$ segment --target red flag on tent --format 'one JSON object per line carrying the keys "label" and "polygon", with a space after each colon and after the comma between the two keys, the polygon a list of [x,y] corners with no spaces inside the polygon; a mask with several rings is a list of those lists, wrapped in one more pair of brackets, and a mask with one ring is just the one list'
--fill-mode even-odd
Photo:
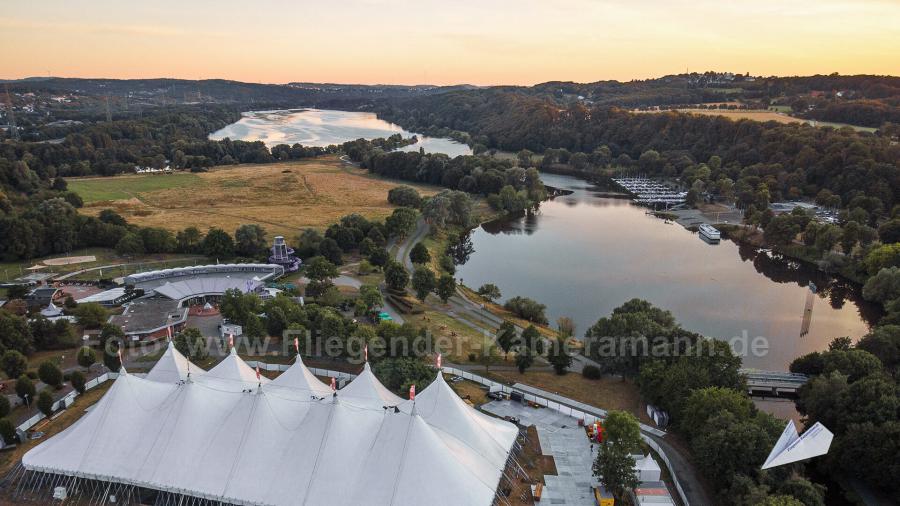
{"label": "red flag on tent", "polygon": [[368,361],[368,348],[367,343],[364,347],[364,358],[367,363]]}
{"label": "red flag on tent", "polygon": [[442,367],[442,356],[440,353],[437,355],[436,364],[438,369],[440,370]]}
{"label": "red flag on tent", "polygon": [[334,391],[336,391],[336,378],[332,377],[331,380],[331,389]]}
{"label": "red flag on tent", "polygon": [[296,351],[298,355],[300,354],[299,343],[299,339],[295,337],[294,340],[294,344]]}
{"label": "red flag on tent", "polygon": [[416,389],[415,384],[413,384],[410,386],[409,393],[409,399],[414,401]]}
{"label": "red flag on tent", "polygon": [[122,353],[122,351],[120,347],[117,351],[117,355],[120,363],[120,368],[123,364]]}
{"label": "red flag on tent", "polygon": [[171,341],[172,339],[172,331],[171,326],[167,326],[166,328],[167,332],[167,337],[168,341]]}
{"label": "red flag on tent", "polygon": [[234,338],[233,334],[229,334],[229,348],[234,348]]}
{"label": "red flag on tent", "polygon": [[257,364],[255,371],[256,372],[256,376],[258,381],[261,380],[261,377],[259,365]]}

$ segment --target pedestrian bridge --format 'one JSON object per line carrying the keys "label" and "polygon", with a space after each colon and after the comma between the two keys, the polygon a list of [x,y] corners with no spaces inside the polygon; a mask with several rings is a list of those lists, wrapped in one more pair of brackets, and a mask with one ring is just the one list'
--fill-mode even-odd
{"label": "pedestrian bridge", "polygon": [[748,391],[751,396],[774,396],[778,397],[791,396],[795,396],[797,392],[809,379],[807,375],[787,372],[766,371],[751,369],[741,369],[740,372],[745,375],[747,384]]}

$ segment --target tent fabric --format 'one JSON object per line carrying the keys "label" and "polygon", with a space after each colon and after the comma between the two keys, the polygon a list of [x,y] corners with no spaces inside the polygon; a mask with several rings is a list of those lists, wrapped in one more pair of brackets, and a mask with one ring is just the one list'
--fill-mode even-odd
{"label": "tent fabric", "polygon": [[[233,353],[212,370],[186,382],[159,382],[122,373],[95,407],[74,424],[26,453],[22,461],[25,469],[134,485],[242,505],[447,505],[491,505],[508,455],[518,432],[512,424],[478,413],[459,399],[440,377],[411,401],[402,402],[398,410],[375,406],[385,390],[366,365],[362,374],[335,395],[311,397],[302,382],[310,379],[301,359],[294,363],[292,377],[258,387],[254,372]],[[247,369],[253,373],[252,389],[221,388],[225,385],[246,383]],[[356,395],[345,394],[357,381]]]}
{"label": "tent fabric", "polygon": [[322,382],[305,366],[300,355],[297,355],[295,363],[271,382],[274,385],[308,391],[313,395],[319,396],[332,394],[331,387]]}
{"label": "tent fabric", "polygon": [[158,382],[174,383],[186,380],[189,372],[193,378],[206,373],[203,369],[189,362],[189,360],[175,348],[174,343],[170,341],[166,350],[154,366],[147,375],[146,379]]}
{"label": "tent fabric", "polygon": [[232,347],[231,351],[221,362],[196,380],[210,387],[228,391],[237,392],[255,389],[259,386],[268,384],[271,380],[262,375],[258,380],[256,370],[252,368],[237,355],[236,350]]}
{"label": "tent fabric", "polygon": [[371,370],[369,363],[366,362],[362,372],[352,381],[340,391],[340,396],[354,399],[359,402],[365,402],[373,406],[395,406],[404,402],[404,399],[396,395],[381,384]]}

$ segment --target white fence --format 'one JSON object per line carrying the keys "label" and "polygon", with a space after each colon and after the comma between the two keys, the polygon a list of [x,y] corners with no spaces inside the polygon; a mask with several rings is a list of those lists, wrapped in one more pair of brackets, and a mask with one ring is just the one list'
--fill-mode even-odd
{"label": "white fence", "polygon": [[[118,378],[118,373],[112,372],[107,372],[85,383],[85,392],[102,384],[111,379]],[[66,408],[71,405],[79,394],[74,390],[52,404],[52,409],[55,411]],[[16,427],[17,432],[23,433],[33,427],[46,417],[42,412],[38,412],[20,425]]]}

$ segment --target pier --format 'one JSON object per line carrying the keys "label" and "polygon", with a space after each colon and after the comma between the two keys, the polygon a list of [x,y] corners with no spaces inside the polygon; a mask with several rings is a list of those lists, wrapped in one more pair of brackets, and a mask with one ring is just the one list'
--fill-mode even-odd
{"label": "pier", "polygon": [[634,201],[638,203],[647,204],[664,204],[668,205],[679,204],[683,204],[686,199],[687,192],[680,192],[675,190],[660,182],[645,178],[612,178],[613,181],[630,193],[635,197]]}

